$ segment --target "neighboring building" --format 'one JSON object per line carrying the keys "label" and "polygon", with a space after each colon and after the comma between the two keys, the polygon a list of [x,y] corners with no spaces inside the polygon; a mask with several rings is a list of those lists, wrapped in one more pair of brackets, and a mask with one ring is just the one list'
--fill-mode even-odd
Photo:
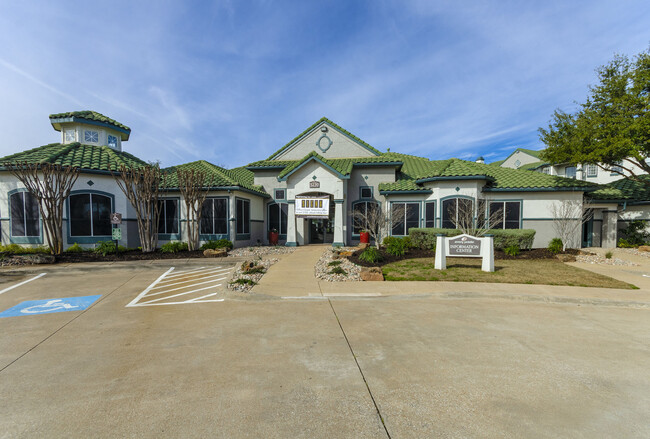
{"label": "neighboring building", "polygon": [[[614,246],[616,242],[617,211],[621,205],[643,211],[638,196],[647,197],[635,189],[604,186],[586,181],[524,170],[538,159],[533,151],[520,149],[498,166],[453,159],[433,161],[420,157],[378,150],[326,118],[322,118],[267,158],[239,168],[225,169],[202,160],[165,169],[170,176],[164,189],[161,220],[158,227],[160,242],[187,239],[185,207],[173,175],[176,169],[198,169],[209,175],[209,194],[202,211],[201,240],[228,238],[238,247],[267,243],[269,231],[278,230],[282,244],[290,246],[325,243],[337,246],[357,244],[363,224],[354,224],[350,214],[377,208],[404,215],[389,232],[396,236],[405,236],[412,227],[453,227],[452,219],[459,204],[486,200],[487,210],[504,210],[504,219],[496,227],[509,229],[530,228],[537,230],[534,247],[545,247],[554,236],[551,205],[563,200],[582,201],[586,194],[597,194],[594,220],[583,230],[582,245]],[[137,223],[132,209],[108,171],[122,164],[143,165],[144,161],[123,151],[122,143],[128,141],[131,129],[96,112],[72,112],[49,116],[53,127],[61,133],[61,142],[4,157],[0,162],[49,162],[80,167],[82,173],[66,205],[64,226],[67,246],[77,243],[86,245],[110,239],[109,212],[123,212],[123,245],[138,246]],[[0,213],[2,217],[2,243],[43,244],[42,224],[32,198],[10,173],[3,170],[0,174]],[[507,165],[518,162],[520,169],[510,169]]]}

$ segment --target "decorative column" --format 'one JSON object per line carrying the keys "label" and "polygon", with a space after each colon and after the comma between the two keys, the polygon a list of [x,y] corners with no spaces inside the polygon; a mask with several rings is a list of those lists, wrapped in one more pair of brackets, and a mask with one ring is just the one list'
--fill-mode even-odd
{"label": "decorative column", "polygon": [[601,248],[616,248],[617,242],[617,211],[611,211],[603,210],[603,221],[601,243]]}
{"label": "decorative column", "polygon": [[332,246],[335,247],[343,247],[345,239],[344,240],[343,215],[343,207],[344,200],[334,200],[335,206],[334,231],[333,243]]}
{"label": "decorative column", "polygon": [[297,247],[296,234],[296,229],[295,206],[295,200],[288,200],[287,230],[287,240],[285,245],[289,247]]}
{"label": "decorative column", "polygon": [[436,244],[435,255],[434,268],[438,270],[446,270],[446,234],[436,234]]}
{"label": "decorative column", "polygon": [[482,252],[482,271],[487,272],[495,272],[494,259],[494,248],[493,243],[494,239],[494,235],[487,234],[482,238],[482,244],[481,248]]}
{"label": "decorative column", "polygon": [[229,238],[232,243],[235,244],[236,238],[236,199],[235,195],[231,193],[229,196]]}

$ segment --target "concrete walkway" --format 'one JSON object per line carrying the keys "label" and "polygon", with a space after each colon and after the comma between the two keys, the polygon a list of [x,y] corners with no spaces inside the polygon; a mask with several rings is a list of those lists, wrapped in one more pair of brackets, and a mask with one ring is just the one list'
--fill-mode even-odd
{"label": "concrete walkway", "polygon": [[434,296],[450,298],[504,298],[521,301],[588,304],[650,308],[650,278],[643,275],[650,275],[650,259],[634,260],[638,263],[644,261],[644,265],[636,267],[607,266],[575,263],[571,265],[609,276],[638,286],[640,290],[628,290],[604,288],[521,284],[483,283],[473,282],[416,281],[396,282],[330,282],[317,280],[314,275],[314,266],[328,246],[306,246],[297,248],[295,252],[285,256],[268,270],[258,285],[253,288],[253,293],[285,298],[330,297],[418,296]]}

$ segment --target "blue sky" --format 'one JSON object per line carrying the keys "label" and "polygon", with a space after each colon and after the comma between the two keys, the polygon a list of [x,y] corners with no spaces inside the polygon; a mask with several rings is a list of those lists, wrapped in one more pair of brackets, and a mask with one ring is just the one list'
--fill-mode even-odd
{"label": "blue sky", "polygon": [[650,46],[650,1],[503,1],[481,2],[429,1],[254,1],[56,2],[46,1],[14,2],[0,0],[0,155],[59,141],[47,118],[48,114],[91,108],[132,127],[132,136],[123,149],[149,161],[159,160],[164,166],[202,159],[231,168],[266,157],[324,115],[376,147],[437,159],[453,157],[472,159],[482,154],[490,162],[504,157],[516,147],[541,148],[536,128],[546,125],[555,107],[571,110],[586,97],[588,85],[595,82],[594,68],[609,61],[615,53],[634,55]]}

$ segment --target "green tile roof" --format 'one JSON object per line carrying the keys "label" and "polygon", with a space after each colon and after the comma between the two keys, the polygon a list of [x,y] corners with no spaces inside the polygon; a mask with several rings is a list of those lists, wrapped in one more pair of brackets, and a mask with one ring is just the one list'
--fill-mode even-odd
{"label": "green tile roof", "polygon": [[120,165],[133,166],[137,167],[147,165],[144,161],[128,153],[117,151],[105,146],[96,146],[77,143],[65,144],[55,143],[46,145],[0,158],[0,164],[11,163],[22,163],[26,162],[32,164],[51,163],[66,166],[78,167],[83,170],[100,171],[109,171],[109,166],[116,170]]}
{"label": "green tile roof", "polygon": [[349,176],[354,166],[371,164],[378,165],[385,164],[388,166],[401,166],[402,162],[390,156],[384,155],[370,157],[350,158],[342,158],[332,159],[326,158],[313,151],[300,160],[293,161],[280,172],[278,177],[283,179],[297,169],[312,160],[316,160],[324,164],[342,176]]}
{"label": "green tile roof", "polygon": [[543,166],[548,165],[549,165],[549,163],[544,161],[540,161],[536,162],[525,164],[519,167],[518,169],[527,170],[535,170]]}
{"label": "green tile roof", "polygon": [[644,175],[639,177],[640,181],[630,179],[626,178],[622,178],[613,182],[600,186],[600,188],[588,194],[592,199],[602,201],[646,202],[650,202],[650,175]]}
{"label": "green tile roof", "polygon": [[543,150],[535,150],[522,148],[518,148],[514,151],[520,151],[530,155],[537,158],[541,158],[541,154]]}
{"label": "green tile roof", "polygon": [[101,122],[121,129],[130,132],[131,130],[129,127],[99,113],[94,111],[87,110],[85,111],[77,111],[53,114],[49,116],[50,120],[73,118],[83,119],[97,122]]}
{"label": "green tile roof", "polygon": [[501,160],[500,160],[490,163],[489,164],[493,166],[501,166],[505,161],[505,159]]}
{"label": "green tile roof", "polygon": [[305,130],[293,139],[272,154],[267,160],[271,160],[280,154],[301,138],[307,134],[320,124],[325,122],[332,127],[344,134],[371,151],[377,154],[381,154],[381,152],[370,145],[366,142],[356,136],[333,122],[327,118],[323,117]]}
{"label": "green tile roof", "polygon": [[261,186],[254,185],[254,173],[243,167],[236,168],[229,170],[215,165],[204,160],[201,160],[193,162],[167,168],[163,170],[167,176],[164,185],[167,189],[173,189],[178,188],[178,182],[175,170],[195,170],[204,172],[207,177],[208,186],[212,188],[233,188],[237,187],[264,196],[269,196]]}

